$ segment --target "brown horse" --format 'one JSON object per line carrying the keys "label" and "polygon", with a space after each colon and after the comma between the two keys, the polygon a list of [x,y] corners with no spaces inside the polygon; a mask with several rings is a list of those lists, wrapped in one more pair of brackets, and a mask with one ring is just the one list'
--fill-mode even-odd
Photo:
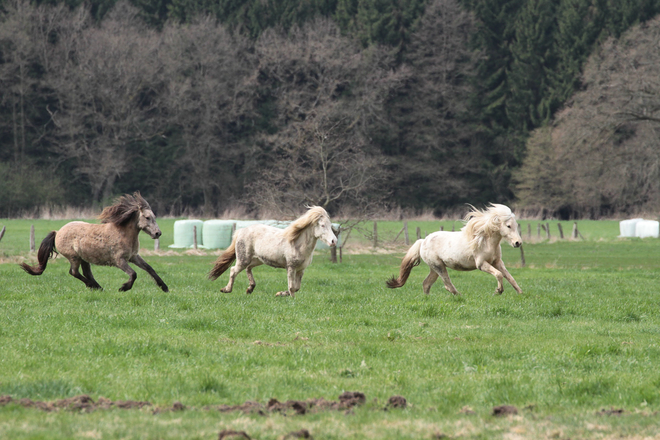
{"label": "brown horse", "polygon": [[[38,266],[31,266],[22,262],[21,267],[30,275],[41,275],[46,268],[48,260],[56,252],[67,258],[70,263],[70,274],[84,283],[90,289],[102,289],[92,275],[90,264],[118,267],[130,276],[129,280],[120,287],[119,291],[127,291],[131,289],[137,277],[136,272],[128,265],[129,261],[149,273],[164,292],[168,292],[168,287],[152,268],[138,253],[139,249],[138,235],[141,229],[155,239],[161,236],[161,231],[156,223],[154,214],[146,200],[137,192],[132,196],[127,194],[118,198],[113,205],[105,208],[99,216],[102,224],[91,224],[79,221],[70,222],[57,231],[50,232],[42,242],[38,252]],[[82,276],[78,270],[82,267]]]}

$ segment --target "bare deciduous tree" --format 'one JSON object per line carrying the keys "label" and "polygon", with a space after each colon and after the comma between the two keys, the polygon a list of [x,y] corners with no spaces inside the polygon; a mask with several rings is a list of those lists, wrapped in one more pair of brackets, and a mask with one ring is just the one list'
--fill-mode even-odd
{"label": "bare deciduous tree", "polygon": [[250,53],[248,41],[240,36],[232,34],[210,17],[205,17],[186,25],[168,24],[164,30],[164,49],[162,54],[163,74],[166,87],[162,103],[168,114],[167,122],[179,131],[181,150],[182,184],[194,192],[201,192],[204,213],[209,215],[242,191],[242,181],[238,174],[245,160],[245,150],[238,142],[239,134],[250,125],[254,109],[254,68]]}
{"label": "bare deciduous tree", "polygon": [[[545,134],[547,129],[540,129],[533,135],[528,154],[519,175],[518,193],[523,205],[540,205],[552,211],[564,210],[565,215],[586,215],[597,216],[614,212],[634,212],[660,209],[660,84],[657,73],[660,69],[660,54],[657,43],[660,38],[660,19],[655,19],[633,29],[619,40],[609,40],[603,44],[598,52],[590,57],[584,73],[584,90],[574,96],[571,103],[557,116],[550,135]],[[540,183],[546,173],[535,173],[538,150],[533,143],[541,141],[548,168],[556,172],[556,177],[546,184]]]}
{"label": "bare deciduous tree", "polygon": [[74,161],[75,172],[88,182],[92,190],[92,198],[95,203],[112,196],[115,180],[123,173],[129,170],[132,143],[141,141],[153,135],[146,121],[150,112],[154,111],[153,90],[156,86],[154,75],[159,69],[153,63],[159,43],[158,35],[144,27],[137,18],[137,11],[126,3],[119,2],[99,26],[93,25],[87,11],[81,9],[69,16],[68,29],[59,35],[60,40],[50,64],[50,85],[54,91],[57,101],[57,109],[53,113],[53,120],[58,129],[54,148],[62,160]]}
{"label": "bare deciduous tree", "polygon": [[387,55],[377,49],[364,52],[354,43],[342,36],[336,26],[330,20],[319,20],[285,35],[268,30],[256,44],[260,83],[268,90],[276,108],[274,126],[278,127],[276,133],[263,136],[260,140],[263,155],[267,158],[255,172],[256,178],[249,188],[252,203],[265,210],[285,212],[292,215],[298,212],[304,204],[320,205],[335,211],[342,207],[350,207],[365,213],[385,196],[382,183],[387,176],[382,158],[377,156],[368,136],[369,123],[383,116],[382,104],[390,90],[400,84],[405,72],[392,72],[382,67],[387,63],[379,64],[378,59]]}

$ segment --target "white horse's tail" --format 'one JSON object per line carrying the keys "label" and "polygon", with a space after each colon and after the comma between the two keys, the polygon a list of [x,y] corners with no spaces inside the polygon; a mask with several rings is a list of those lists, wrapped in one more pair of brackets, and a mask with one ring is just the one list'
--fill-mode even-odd
{"label": "white horse's tail", "polygon": [[230,245],[218,258],[215,263],[213,268],[208,276],[209,279],[214,280],[218,278],[223,273],[228,269],[236,258],[235,245],[236,247],[236,235]]}
{"label": "white horse's tail", "polygon": [[420,264],[421,257],[420,254],[420,250],[423,239],[418,239],[411,247],[403,258],[400,268],[400,273],[399,278],[393,277],[387,281],[387,286],[390,288],[398,288],[403,286],[406,282],[413,268]]}

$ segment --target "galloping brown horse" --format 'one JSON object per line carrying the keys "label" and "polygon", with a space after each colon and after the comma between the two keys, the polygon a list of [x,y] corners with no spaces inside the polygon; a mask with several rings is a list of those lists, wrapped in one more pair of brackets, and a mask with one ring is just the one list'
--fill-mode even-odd
{"label": "galloping brown horse", "polygon": [[[168,292],[168,287],[152,268],[138,253],[139,249],[138,235],[141,229],[155,239],[161,236],[161,232],[155,220],[155,216],[146,200],[137,192],[131,196],[127,194],[118,198],[113,205],[105,208],[99,216],[102,224],[94,224],[78,221],[68,223],[59,230],[50,232],[42,242],[38,252],[38,266],[31,266],[22,262],[21,267],[30,275],[41,275],[46,268],[48,260],[56,251],[70,261],[70,274],[84,283],[89,289],[102,289],[92,274],[90,264],[118,267],[130,276],[129,280],[121,286],[120,291],[127,291],[131,289],[137,277],[136,272],[128,265],[129,261],[149,273],[164,292]],[[78,271],[81,266],[83,274]]]}

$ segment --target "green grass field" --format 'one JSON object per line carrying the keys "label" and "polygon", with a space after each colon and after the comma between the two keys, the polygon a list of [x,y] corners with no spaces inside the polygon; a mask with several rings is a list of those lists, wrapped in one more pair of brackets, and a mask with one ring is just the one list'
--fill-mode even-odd
{"label": "green grass field", "polygon": [[[29,277],[15,263],[27,256],[29,225],[34,224],[38,243],[49,230],[59,228],[65,221],[0,220],[8,229],[0,244],[0,280],[0,396],[11,396],[15,401],[0,407],[0,439],[216,439],[223,429],[243,430],[255,439],[281,439],[291,432],[307,429],[315,439],[445,438],[480,439],[657,438],[660,406],[660,291],[660,244],[657,239],[618,239],[618,222],[578,222],[585,241],[529,241],[524,246],[527,267],[520,267],[520,251],[503,244],[505,262],[525,293],[518,296],[508,283],[502,296],[493,295],[497,281],[485,272],[449,272],[462,296],[454,297],[436,283],[428,297],[422,293],[421,282],[429,271],[424,264],[415,269],[403,289],[387,290],[384,280],[397,273],[402,250],[392,253],[344,254],[342,264],[330,264],[327,253],[319,252],[303,277],[302,288],[294,299],[273,297],[286,286],[286,272],[261,266],[254,271],[258,287],[252,295],[243,294],[248,280],[241,273],[231,294],[220,294],[228,275],[212,283],[205,278],[216,254],[189,255],[182,251],[144,254],[171,289],[163,294],[145,272],[139,271],[133,291],[116,291],[128,277],[116,268],[93,267],[103,291],[90,291],[68,274],[68,262],[61,257],[51,261],[42,277]],[[325,399],[335,401],[344,390],[364,392],[367,402],[348,415],[343,411],[323,411],[300,415],[221,412],[209,407],[240,404],[249,401]],[[106,399],[148,401],[153,405],[144,408],[46,412],[15,403],[18,398],[53,401],[83,394]],[[391,242],[401,227],[401,222],[379,222],[379,235]],[[408,408],[384,410],[388,399],[396,394],[407,398]],[[514,404],[519,414],[494,418],[493,406]],[[163,231],[162,248],[170,244],[173,219],[158,220]],[[178,400],[186,410],[153,412],[155,407],[168,409]],[[440,222],[423,222],[424,234],[439,229]],[[348,242],[368,246],[369,238],[355,234]],[[154,243],[142,233],[143,248],[151,249]]]}

